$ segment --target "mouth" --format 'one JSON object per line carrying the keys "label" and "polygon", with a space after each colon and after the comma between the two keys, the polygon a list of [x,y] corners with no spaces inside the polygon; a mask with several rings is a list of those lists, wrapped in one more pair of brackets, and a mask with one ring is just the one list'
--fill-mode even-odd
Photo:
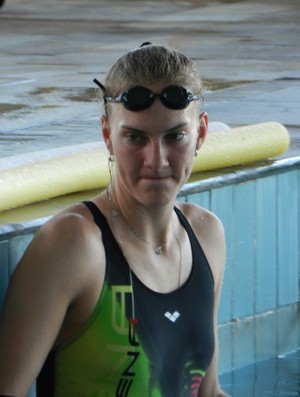
{"label": "mouth", "polygon": [[147,176],[142,176],[141,178],[146,180],[155,181],[164,181],[170,178],[170,176],[168,175],[164,176],[150,175],[145,175]]}
{"label": "mouth", "polygon": [[148,169],[150,170],[141,170],[140,177],[146,179],[151,179],[158,180],[163,179],[170,178],[172,173],[171,172],[170,170],[160,170],[162,171],[156,170],[152,170]]}

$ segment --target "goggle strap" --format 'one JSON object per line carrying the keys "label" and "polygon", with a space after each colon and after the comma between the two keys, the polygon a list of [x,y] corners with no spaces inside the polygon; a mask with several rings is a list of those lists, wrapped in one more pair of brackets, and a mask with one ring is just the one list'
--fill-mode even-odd
{"label": "goggle strap", "polygon": [[105,105],[107,102],[107,98],[105,94],[106,90],[105,86],[95,78],[94,77],[93,81],[102,91],[104,93],[103,98]]}
{"label": "goggle strap", "polygon": [[106,89],[104,85],[95,78],[94,77],[93,81],[105,94],[106,90]]}
{"label": "goggle strap", "polygon": [[198,100],[200,100],[200,95],[194,95],[190,93],[189,96],[189,98],[187,98],[191,101]]}
{"label": "goggle strap", "polygon": [[120,103],[124,102],[122,100],[122,98],[123,97],[119,96],[115,98],[104,96],[105,100],[110,103]]}

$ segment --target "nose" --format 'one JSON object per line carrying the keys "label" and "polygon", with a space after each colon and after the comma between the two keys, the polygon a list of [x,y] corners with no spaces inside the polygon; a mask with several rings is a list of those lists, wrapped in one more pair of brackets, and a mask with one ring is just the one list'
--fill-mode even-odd
{"label": "nose", "polygon": [[149,141],[145,148],[144,155],[144,166],[145,166],[152,169],[153,170],[158,170],[165,167],[169,165],[168,157],[168,153],[167,149],[163,143],[159,138],[156,138]]}

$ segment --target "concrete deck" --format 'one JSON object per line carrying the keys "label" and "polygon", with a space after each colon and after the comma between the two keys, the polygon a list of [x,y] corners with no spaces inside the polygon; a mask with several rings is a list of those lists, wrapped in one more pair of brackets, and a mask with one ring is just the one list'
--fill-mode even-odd
{"label": "concrete deck", "polygon": [[284,157],[300,155],[300,0],[257,0],[253,1],[239,0],[158,1],[116,0],[7,0],[0,11],[0,158],[51,148],[100,140],[99,109],[92,80],[96,76],[101,79],[112,63],[123,53],[138,46],[144,41],[169,44],[181,50],[196,60],[204,79],[210,83],[211,89],[207,92],[205,107],[211,121],[221,121],[232,127],[268,121],[277,121],[285,125],[291,133],[292,145]]}

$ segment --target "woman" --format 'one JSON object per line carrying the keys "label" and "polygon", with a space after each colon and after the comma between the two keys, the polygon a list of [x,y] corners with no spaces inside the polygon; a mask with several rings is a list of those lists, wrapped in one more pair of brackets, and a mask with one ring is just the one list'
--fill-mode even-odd
{"label": "woman", "polygon": [[113,65],[103,85],[95,79],[102,91],[106,113],[101,117],[103,135],[108,151],[112,180],[107,189],[92,200],[68,208],[43,226],[27,250],[12,278],[1,323],[0,340],[0,394],[20,397],[25,395],[43,367],[37,385],[41,396],[122,397],[220,397],[226,394],[220,390],[217,374],[218,345],[217,340],[217,310],[225,263],[225,248],[223,228],[219,220],[211,213],[193,204],[175,203],[177,194],[190,175],[194,156],[198,153],[207,133],[208,118],[204,112],[199,115],[203,86],[194,64],[182,54],[162,46],[146,43],[122,57]]}

